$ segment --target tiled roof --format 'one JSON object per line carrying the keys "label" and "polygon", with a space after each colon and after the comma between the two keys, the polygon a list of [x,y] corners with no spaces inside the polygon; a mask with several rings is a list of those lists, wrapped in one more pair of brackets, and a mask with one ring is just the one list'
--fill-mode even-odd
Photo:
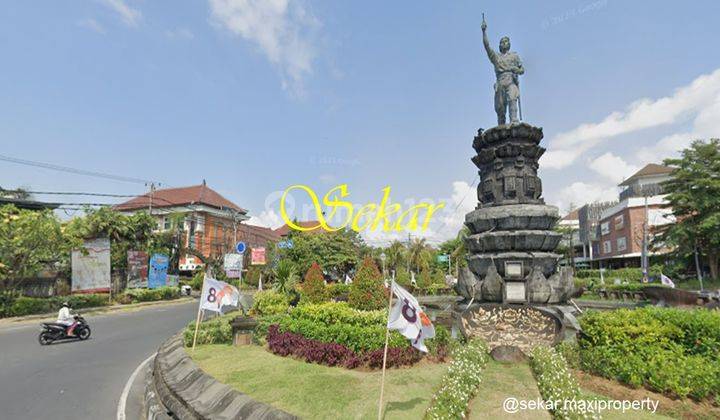
{"label": "tiled roof", "polygon": [[652,164],[648,164],[637,172],[621,183],[620,186],[627,186],[633,183],[636,179],[649,176],[661,175],[670,174],[675,168],[657,164],[650,163]]}
{"label": "tiled roof", "polygon": [[[186,187],[155,190],[152,196],[152,206],[156,208],[180,206],[184,206],[194,204],[202,204],[220,209],[225,208],[229,208],[244,214],[248,212],[204,184]],[[149,207],[150,203],[150,192],[115,206],[115,210],[135,210]]]}
{"label": "tiled roof", "polygon": [[[293,223],[301,227],[305,228],[309,228],[314,227],[319,225],[319,221],[294,221]],[[274,230],[274,232],[281,236],[287,236],[293,229],[286,224]],[[323,232],[322,228],[320,228],[310,231],[306,231],[306,233],[314,233]]]}
{"label": "tiled roof", "polygon": [[282,237],[276,232],[269,228],[268,228],[241,223],[239,226],[239,231],[243,240],[248,242],[252,248],[252,246],[263,246],[268,242],[278,242]]}
{"label": "tiled roof", "polygon": [[564,220],[568,221],[571,220],[579,220],[579,209],[575,209],[573,210],[561,219]]}

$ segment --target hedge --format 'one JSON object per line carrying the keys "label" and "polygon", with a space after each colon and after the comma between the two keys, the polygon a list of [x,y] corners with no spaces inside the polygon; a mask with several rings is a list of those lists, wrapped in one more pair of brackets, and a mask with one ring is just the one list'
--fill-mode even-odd
{"label": "hedge", "polygon": [[690,396],[699,400],[720,395],[720,312],[703,309],[689,310],[647,307],[633,310],[626,309],[607,312],[588,312],[580,320],[583,333],[579,338],[580,362],[582,369],[605,377],[618,380],[634,387],[644,386],[652,390],[678,397]]}
{"label": "hedge", "polygon": [[117,297],[118,302],[125,304],[130,303],[144,302],[176,299],[180,297],[180,290],[178,287],[167,286],[154,289],[129,289],[127,290]]}
{"label": "hedge", "polygon": [[[232,328],[230,323],[239,313],[231,313],[200,323],[196,344],[232,344]],[[183,332],[184,345],[188,347],[192,346],[195,329],[195,321],[191,321],[186,327]]]}
{"label": "hedge", "polygon": [[5,292],[0,295],[0,317],[22,316],[36,314],[50,313],[59,311],[63,302],[67,301],[72,309],[76,310],[86,308],[110,305],[108,294],[80,294],[64,296],[57,296],[45,298],[37,298],[21,296],[11,293]]}
{"label": "hedge", "polygon": [[[619,269],[603,269],[603,277],[606,283],[612,283],[615,279],[619,279],[624,282],[642,282],[643,276],[641,268],[623,268]],[[581,278],[595,278],[599,279],[601,277],[599,269],[586,269],[582,270],[577,270],[574,277]],[[660,275],[660,269],[656,266],[650,267],[649,276],[653,276],[656,277]]]}
{"label": "hedge", "polygon": [[251,315],[256,316],[265,316],[283,314],[288,312],[290,306],[289,299],[287,295],[268,290],[269,291],[259,291],[253,295],[253,305],[250,311]]}

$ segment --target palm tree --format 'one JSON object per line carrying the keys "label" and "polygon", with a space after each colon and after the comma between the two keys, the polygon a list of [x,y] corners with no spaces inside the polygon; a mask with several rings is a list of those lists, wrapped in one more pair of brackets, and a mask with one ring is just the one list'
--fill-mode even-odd
{"label": "palm tree", "polygon": [[406,256],[405,247],[403,243],[395,239],[385,251],[386,257],[386,263],[389,270],[397,271],[399,267],[400,267],[404,264]]}
{"label": "palm tree", "polygon": [[274,290],[279,293],[288,294],[293,291],[299,279],[297,269],[291,261],[287,260],[280,260],[273,271],[273,275],[275,280],[274,285]]}
{"label": "palm tree", "polygon": [[415,238],[409,242],[407,252],[407,259],[408,267],[418,273],[422,269],[426,269],[429,265],[432,258],[432,253],[424,238]]}

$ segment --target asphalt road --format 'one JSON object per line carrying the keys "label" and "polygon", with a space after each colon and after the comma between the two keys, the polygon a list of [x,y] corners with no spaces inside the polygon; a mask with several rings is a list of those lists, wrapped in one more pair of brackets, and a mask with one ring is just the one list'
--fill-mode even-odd
{"label": "asphalt road", "polygon": [[40,321],[20,326],[0,326],[0,420],[29,419],[115,419],[119,398],[128,379],[137,366],[154,353],[162,342],[177,332],[196,316],[197,303],[187,303],[143,308],[132,312],[117,312],[85,317],[93,331],[90,339],[84,342],[74,341],[60,342],[47,346],[40,346],[37,339],[40,329]]}

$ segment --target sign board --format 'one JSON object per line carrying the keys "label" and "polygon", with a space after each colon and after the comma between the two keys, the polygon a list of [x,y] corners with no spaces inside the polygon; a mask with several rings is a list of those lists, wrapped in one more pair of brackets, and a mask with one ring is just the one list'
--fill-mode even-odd
{"label": "sign board", "polygon": [[289,249],[293,248],[294,245],[292,240],[290,239],[287,240],[278,242],[277,245],[279,249]]}
{"label": "sign board", "polygon": [[168,286],[177,287],[179,284],[179,275],[167,275],[167,279],[166,284]]}
{"label": "sign board", "polygon": [[148,254],[143,251],[128,251],[127,260],[127,288],[143,288],[147,287],[148,281]]}
{"label": "sign board", "polygon": [[84,250],[73,250],[71,257],[72,273],[72,292],[109,292],[111,284],[110,242],[108,238],[104,238],[85,241],[83,246]]}
{"label": "sign board", "polygon": [[524,282],[505,282],[505,303],[518,303],[526,301],[526,286]]}
{"label": "sign board", "polygon": [[252,248],[251,253],[251,264],[254,265],[265,265],[266,263],[266,250],[263,246],[258,248]]}
{"label": "sign board", "polygon": [[523,265],[522,261],[505,261],[505,278],[522,279],[523,277]]}
{"label": "sign board", "polygon": [[169,261],[168,256],[161,254],[153,254],[150,260],[150,263],[148,279],[148,287],[152,289],[166,286],[167,282],[167,273]]}
{"label": "sign board", "polygon": [[225,254],[224,259],[224,269],[228,278],[240,278],[243,265],[243,254]]}
{"label": "sign board", "polygon": [[448,262],[449,260],[449,256],[447,255],[438,255],[437,258],[437,262],[442,263]]}
{"label": "sign board", "polygon": [[246,249],[246,245],[243,241],[237,243],[235,248],[238,254],[242,254],[244,253]]}

